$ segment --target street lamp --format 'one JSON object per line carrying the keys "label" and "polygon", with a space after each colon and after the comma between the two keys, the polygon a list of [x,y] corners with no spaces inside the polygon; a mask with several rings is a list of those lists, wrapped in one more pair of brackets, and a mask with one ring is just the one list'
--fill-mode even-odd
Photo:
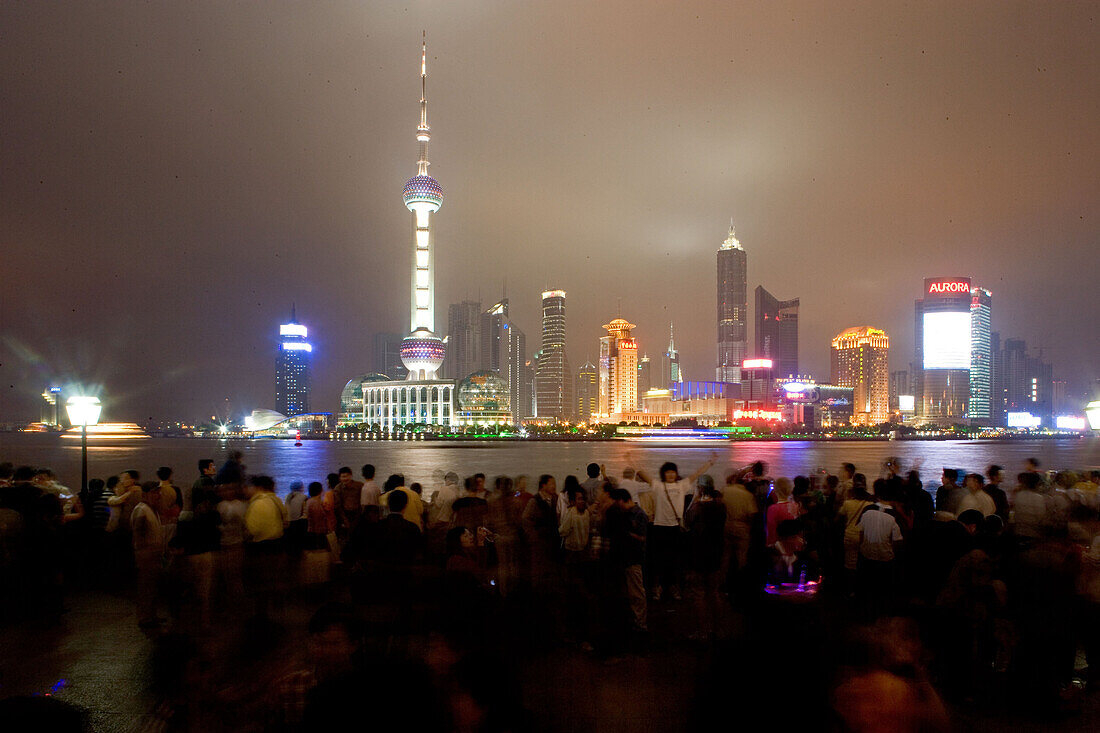
{"label": "street lamp", "polygon": [[93,396],[72,396],[67,400],[66,408],[71,425],[76,426],[81,425],[82,470],[81,489],[82,493],[86,493],[88,481],[87,472],[87,425],[96,425],[100,417],[101,407],[99,399]]}

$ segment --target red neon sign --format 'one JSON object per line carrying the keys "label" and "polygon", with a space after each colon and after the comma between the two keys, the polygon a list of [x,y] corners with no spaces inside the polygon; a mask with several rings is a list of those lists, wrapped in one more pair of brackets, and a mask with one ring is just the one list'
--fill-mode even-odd
{"label": "red neon sign", "polygon": [[969,294],[971,289],[969,281],[937,281],[929,283],[927,293],[929,294],[955,294],[962,293]]}

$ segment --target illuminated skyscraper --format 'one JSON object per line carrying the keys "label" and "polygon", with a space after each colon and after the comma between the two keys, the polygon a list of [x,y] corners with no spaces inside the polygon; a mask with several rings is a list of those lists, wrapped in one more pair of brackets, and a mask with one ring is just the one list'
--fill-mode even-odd
{"label": "illuminated skyscraper", "polygon": [[571,417],[573,405],[573,380],[566,353],[565,290],[550,290],[542,293],[542,331],[541,348],[538,354],[536,378],[537,417],[567,420]]}
{"label": "illuminated skyscraper", "polygon": [[913,366],[913,384],[917,399],[917,414],[923,421],[945,424],[960,421],[966,417],[970,389],[969,380],[971,361],[971,278],[955,277],[951,278],[927,278],[924,282],[924,297],[915,302],[915,358]]}
{"label": "illuminated skyscraper", "polygon": [[[684,381],[679,361],[679,355],[674,343],[673,325],[670,322],[670,337],[668,349],[664,355],[664,367],[661,379],[660,388],[671,388],[673,384],[677,384]],[[741,368],[738,365],[738,374]]]}
{"label": "illuminated skyscraper", "polygon": [[631,330],[637,326],[618,317],[602,327],[609,333],[600,339],[599,382],[599,413],[602,417],[636,411],[638,402],[637,373],[638,362],[637,343],[631,336]]}
{"label": "illuminated skyscraper", "polygon": [[741,382],[741,364],[747,353],[747,274],[746,254],[736,237],[732,221],[728,234],[717,253],[717,309],[718,331],[717,336],[718,362],[715,379],[720,382]]}
{"label": "illuminated skyscraper", "polygon": [[406,183],[403,193],[404,204],[414,215],[414,264],[412,280],[412,302],[411,333],[403,340],[401,350],[402,361],[408,370],[410,380],[432,380],[445,359],[445,346],[442,339],[434,333],[434,266],[431,215],[438,211],[443,201],[443,189],[428,173],[427,147],[431,138],[427,115],[426,86],[426,40],[422,46],[420,118],[416,136],[419,146],[417,174]]}
{"label": "illuminated skyscraper", "polygon": [[841,332],[832,340],[831,381],[833,385],[852,388],[854,392],[853,423],[863,425],[875,425],[886,421],[888,417],[889,401],[888,336],[883,330],[867,327],[854,327]]}
{"label": "illuminated skyscraper", "polygon": [[643,355],[639,360],[638,365],[638,402],[637,409],[642,410],[642,399],[646,393],[653,387],[651,361],[647,355]]}
{"label": "illuminated skyscraper", "polygon": [[798,375],[798,335],[799,299],[779,300],[759,285],[755,291],[755,356],[773,360],[775,374],[779,377],[793,377]]}
{"label": "illuminated skyscraper", "polygon": [[586,361],[586,363],[578,369],[575,387],[575,396],[577,404],[576,418],[581,421],[588,421],[598,413],[600,400],[599,391],[599,369],[590,361]]}
{"label": "illuminated skyscraper", "polygon": [[288,417],[309,412],[311,345],[307,340],[307,327],[297,322],[295,309],[292,305],[291,319],[289,323],[280,325],[280,344],[277,358],[275,411]]}
{"label": "illuminated skyscraper", "polygon": [[969,384],[968,418],[976,423],[990,426],[993,422],[992,386],[993,382],[993,358],[991,334],[991,291],[978,287],[972,287],[970,312],[971,316],[971,356]]}

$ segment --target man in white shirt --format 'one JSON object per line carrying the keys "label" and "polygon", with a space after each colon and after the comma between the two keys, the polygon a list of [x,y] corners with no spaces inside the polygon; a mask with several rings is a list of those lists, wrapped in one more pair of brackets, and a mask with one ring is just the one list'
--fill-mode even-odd
{"label": "man in white shirt", "polygon": [[984,489],[984,478],[981,474],[971,473],[966,476],[964,483],[967,492],[961,499],[958,506],[958,514],[971,509],[980,511],[983,516],[989,516],[996,513],[996,505],[993,499]]}
{"label": "man in white shirt", "polygon": [[886,611],[894,593],[895,573],[895,550],[902,540],[901,530],[895,518],[887,511],[891,508],[889,502],[893,496],[876,496],[877,502],[864,510],[858,521],[860,533],[859,560],[857,575],[857,587],[869,611],[875,615]]}
{"label": "man in white shirt", "polygon": [[130,515],[131,531],[137,577],[135,596],[139,626],[143,629],[156,628],[159,622],[156,616],[157,588],[165,549],[163,527],[155,508],[160,502],[159,484],[151,481],[141,485],[141,497]]}
{"label": "man in white shirt", "polygon": [[367,464],[362,467],[361,472],[363,479],[363,483],[360,493],[360,507],[372,506],[376,507],[380,505],[381,490],[375,481],[375,467],[371,464]]}
{"label": "man in white shirt", "polygon": [[648,476],[640,470],[635,473],[639,479],[651,485],[655,506],[655,512],[650,534],[653,566],[650,575],[653,585],[651,596],[655,601],[660,600],[663,589],[667,587],[673,600],[680,600],[683,582],[684,566],[682,528],[688,498],[693,496],[696,479],[708,470],[715,462],[717,455],[713,453],[707,462],[686,479],[680,477],[676,464],[667,462],[661,466],[658,481],[650,481]]}
{"label": "man in white shirt", "polygon": [[428,519],[429,527],[436,529],[449,527],[453,519],[453,504],[458,498],[458,475],[454,472],[448,472],[445,476],[442,485],[432,496],[428,512]]}
{"label": "man in white shirt", "polygon": [[635,479],[635,470],[631,467],[623,468],[622,477],[619,483],[619,488],[623,488],[629,492],[633,501],[639,504],[639,495],[643,493],[652,492],[652,487],[648,484],[644,483]]}

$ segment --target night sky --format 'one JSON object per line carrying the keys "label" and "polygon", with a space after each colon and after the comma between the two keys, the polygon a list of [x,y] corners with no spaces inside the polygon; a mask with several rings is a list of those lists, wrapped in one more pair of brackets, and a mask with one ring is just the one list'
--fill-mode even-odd
{"label": "night sky", "polygon": [[672,320],[687,379],[715,378],[715,253],[732,219],[749,259],[749,292],[761,283],[779,298],[801,297],[801,368],[828,380],[828,339],[850,325],[882,326],[891,336],[891,369],[906,368],[912,357],[913,305],[927,276],[965,275],[994,292],[993,329],[1037,347],[1078,394],[1099,377],[1100,187],[1100,4],[1063,2],[771,3],[747,2],[314,2],[34,3],[0,2],[0,231],[5,285],[0,291],[0,421],[37,418],[38,393],[50,382],[101,384],[108,420],[201,419],[231,403],[234,415],[273,405],[276,334],[294,302],[315,343],[313,409],[335,411],[344,381],[369,367],[371,333],[408,330],[412,227],[400,190],[415,172],[421,30],[427,30],[431,173],[446,191],[436,228],[437,330],[446,330],[447,305],[470,296],[492,304],[505,287],[532,354],[539,344],[539,293],[547,286],[568,291],[568,354],[575,366],[597,355],[600,325],[619,314],[636,324],[641,349],[654,358],[665,349]]}

